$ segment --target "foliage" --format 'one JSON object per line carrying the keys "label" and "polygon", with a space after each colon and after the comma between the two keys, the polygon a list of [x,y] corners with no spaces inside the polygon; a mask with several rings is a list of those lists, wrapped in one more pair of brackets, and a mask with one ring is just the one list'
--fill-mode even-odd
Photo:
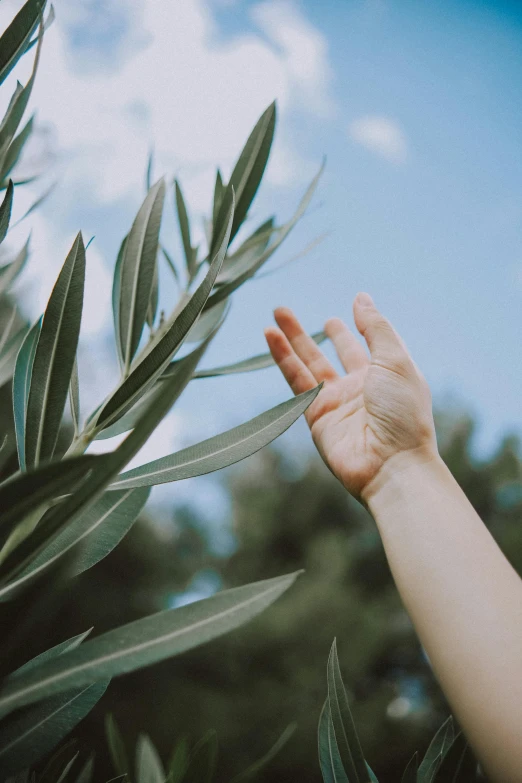
{"label": "foliage", "polygon": [[[151,185],[122,245],[115,264],[112,293],[116,349],[121,377],[103,402],[83,422],[77,356],[82,314],[87,255],[81,232],[77,235],[60,271],[43,315],[30,326],[15,330],[12,316],[1,334],[0,353],[2,381],[11,380],[15,438],[4,439],[4,479],[0,485],[0,505],[3,513],[0,540],[0,603],[12,606],[22,600],[28,608],[25,618],[6,627],[0,699],[0,773],[34,779],[27,770],[49,752],[98,702],[113,677],[150,665],[209,641],[250,620],[287,590],[299,572],[236,587],[190,605],[154,613],[85,641],[86,632],[52,647],[23,665],[24,647],[51,606],[61,599],[70,578],[94,566],[114,549],[140,514],[152,485],[215,471],[253,454],[279,436],[308,408],[320,387],[281,404],[234,429],[125,473],[125,469],[191,381],[209,374],[221,375],[267,366],[270,357],[254,357],[235,366],[198,372],[197,366],[225,319],[231,294],[260,269],[286,238],[309,204],[321,172],[314,179],[290,221],[278,227],[272,218],[242,242],[239,234],[262,179],[274,135],[277,109],[273,103],[263,114],[247,140],[227,184],[218,172],[211,217],[207,222],[208,253],[192,246],[190,219],[179,182],[175,182],[175,200],[185,259],[184,274],[163,247],[160,235],[167,185],[163,178]],[[6,191],[0,207],[0,242],[8,235],[17,181],[9,178],[33,129],[32,117],[16,136],[33,88],[44,32],[54,17],[52,9],[44,22],[45,0],[27,0],[0,39],[0,84],[6,79],[18,60],[36,44],[33,72],[24,88],[18,82],[0,127],[0,187]],[[170,313],[157,315],[161,295],[158,264],[165,257],[180,287],[179,301]],[[150,741],[143,736],[137,750],[137,777],[142,782],[162,779],[161,765]],[[63,781],[75,764],[76,755],[60,751],[37,780]],[[28,244],[0,270],[0,284],[5,292],[25,266]],[[98,456],[84,454],[93,441],[117,432],[129,433],[116,449]],[[210,739],[188,755],[189,771],[215,762]],[[74,431],[64,430],[64,414],[69,400]],[[93,767],[90,759],[76,779],[89,781]],[[180,357],[178,352],[191,342],[197,345]]]}

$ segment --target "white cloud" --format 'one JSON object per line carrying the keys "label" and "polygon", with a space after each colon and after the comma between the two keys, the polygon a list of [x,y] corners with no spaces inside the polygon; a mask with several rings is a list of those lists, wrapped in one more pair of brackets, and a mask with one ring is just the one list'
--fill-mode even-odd
{"label": "white cloud", "polygon": [[365,116],[356,119],[349,124],[349,135],[356,142],[393,163],[403,163],[406,159],[408,152],[407,140],[403,131],[396,121],[384,116]]}

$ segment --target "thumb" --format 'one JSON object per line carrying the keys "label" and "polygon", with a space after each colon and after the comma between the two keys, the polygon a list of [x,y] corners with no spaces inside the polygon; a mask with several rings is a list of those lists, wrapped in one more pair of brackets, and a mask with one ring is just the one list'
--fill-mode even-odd
{"label": "thumb", "polygon": [[408,352],[404,343],[391,324],[380,312],[376,307],[371,297],[366,293],[358,293],[354,301],[354,318],[357,329],[366,340],[372,359],[387,363],[408,356]]}

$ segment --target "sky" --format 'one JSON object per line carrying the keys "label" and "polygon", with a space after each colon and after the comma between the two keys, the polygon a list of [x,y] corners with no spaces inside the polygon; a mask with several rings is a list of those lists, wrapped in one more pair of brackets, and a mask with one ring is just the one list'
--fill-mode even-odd
{"label": "sky", "polygon": [[[47,160],[49,171],[40,182],[16,193],[18,215],[55,178],[59,182],[47,202],[12,233],[13,247],[32,231],[33,256],[17,287],[25,313],[34,319],[42,312],[61,265],[78,229],[90,240],[80,360],[84,406],[95,407],[115,380],[115,355],[111,339],[110,284],[117,249],[145,195],[145,172],[150,148],[154,149],[154,177],[181,178],[196,236],[203,237],[201,216],[209,211],[216,165],[228,174],[256,119],[271,101],[277,99],[278,117],[274,146],[263,185],[250,213],[250,229],[274,213],[279,221],[288,218],[326,155],[326,168],[310,210],[266,268],[273,269],[323,234],[325,239],[304,258],[245,286],[234,296],[231,311],[204,362],[207,366],[235,361],[266,350],[263,333],[275,306],[290,305],[310,331],[319,330],[329,316],[340,316],[353,326],[351,304],[357,291],[367,290],[402,335],[431,386],[436,406],[458,405],[477,417],[476,454],[487,456],[507,431],[522,434],[522,63],[522,8],[518,3],[463,0],[437,3],[419,0],[129,0],[56,0],[56,21],[46,35],[33,101],[39,129],[20,169],[30,171],[35,161]],[[193,382],[137,460],[143,462],[231,427],[286,399],[290,393],[276,368],[254,374]],[[162,228],[164,241],[178,259],[181,255],[170,190]],[[194,495],[198,480],[156,489],[156,498],[165,502]],[[301,420],[280,441],[307,452],[310,440]],[[227,504],[215,483],[200,479],[211,505]],[[6,0],[0,5],[0,23],[3,27],[21,2]],[[163,269],[165,307],[175,294]],[[15,73],[24,82],[32,66],[28,57]]]}

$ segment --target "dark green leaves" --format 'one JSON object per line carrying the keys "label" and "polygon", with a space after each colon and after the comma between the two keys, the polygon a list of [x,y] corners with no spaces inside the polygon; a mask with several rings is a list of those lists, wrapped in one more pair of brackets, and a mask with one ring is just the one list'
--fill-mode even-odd
{"label": "dark green leaves", "polygon": [[139,344],[149,308],[153,286],[159,240],[159,234],[165,194],[165,183],[161,179],[149,191],[135,219],[123,248],[121,266],[117,265],[120,278],[118,295],[119,313],[119,333],[120,349],[124,366],[127,371]]}
{"label": "dark green leaves", "polygon": [[0,768],[3,774],[14,774],[37,762],[60,742],[92,709],[104,693],[108,685],[108,680],[71,691],[22,710],[15,716],[0,724]]}
{"label": "dark green leaves", "polygon": [[19,462],[21,471],[26,469],[25,454],[26,415],[34,358],[40,333],[42,319],[40,318],[31,328],[26,335],[17,355],[13,378],[13,404],[14,420]]}
{"label": "dark green leaves", "polygon": [[85,273],[85,253],[82,236],[78,234],[59,275],[45,312],[34,360],[27,408],[25,442],[25,458],[28,466],[35,465],[41,461],[52,457],[66,401],[78,343],[82,311]]}
{"label": "dark green leaves", "polygon": [[413,756],[410,760],[402,776],[401,783],[417,783],[418,757],[418,752],[415,752]]}
{"label": "dark green leaves", "polygon": [[233,193],[228,201],[228,213],[227,227],[215,256],[204,279],[187,303],[162,334],[153,343],[152,347],[136,365],[98,414],[96,421],[97,428],[102,424],[107,426],[126,410],[130,408],[145,391],[150,388],[156,379],[166,367],[175,352],[179,349],[191,327],[198,317],[206,302],[221,266],[226,251],[234,207]]}
{"label": "dark green leaves", "polygon": [[357,783],[370,783],[370,779],[349,706],[340,671],[335,640],[334,640],[329,657],[327,670],[328,690],[328,698],[334,731],[341,761],[350,781]]}
{"label": "dark green leaves", "polygon": [[136,750],[136,779],[137,783],[165,783],[166,774],[156,749],[150,739],[147,735],[141,734],[138,738]]}
{"label": "dark green leaves", "polygon": [[[227,187],[227,192],[234,190],[236,199],[236,208],[229,241],[233,240],[239,228],[242,224],[259,187],[268,159],[274,134],[276,118],[276,106],[273,102],[265,111],[257,122],[246,143],[235,166]],[[210,253],[212,256],[218,245],[218,235],[226,214],[222,202],[213,229]]]}
{"label": "dark green leaves", "polygon": [[452,717],[450,716],[439,729],[432,740],[424,758],[419,767],[417,775],[417,779],[418,783],[432,783],[439,764],[442,759],[454,740],[454,729]]}
{"label": "dark green leaves", "polygon": [[215,471],[239,461],[261,449],[285,431],[306,409],[318,394],[320,386],[286,401],[241,425],[176,453],[131,470],[119,476],[111,488],[118,489],[127,489],[132,487],[147,486],[183,479]]}
{"label": "dark green leaves", "polygon": [[180,230],[181,237],[189,279],[193,278],[197,270],[196,261],[197,250],[191,246],[190,226],[186,207],[182,191],[179,183],[176,179],[175,184],[175,197],[178,221]]}
{"label": "dark green leaves", "polygon": [[0,85],[4,81],[18,60],[25,52],[31,36],[37,25],[45,5],[45,0],[28,0],[15,17],[0,39]]}
{"label": "dark green leaves", "polygon": [[185,651],[219,636],[250,620],[280,596],[295,580],[298,574],[291,574],[221,592],[207,599],[150,616],[104,634],[83,644],[78,648],[49,661],[14,679],[6,681],[0,692],[0,715],[5,715],[18,708],[100,680],[135,670]]}
{"label": "dark green leaves", "polygon": [[0,206],[0,244],[4,240],[9,226],[11,214],[14,190],[13,182],[10,180],[3,200]]}

